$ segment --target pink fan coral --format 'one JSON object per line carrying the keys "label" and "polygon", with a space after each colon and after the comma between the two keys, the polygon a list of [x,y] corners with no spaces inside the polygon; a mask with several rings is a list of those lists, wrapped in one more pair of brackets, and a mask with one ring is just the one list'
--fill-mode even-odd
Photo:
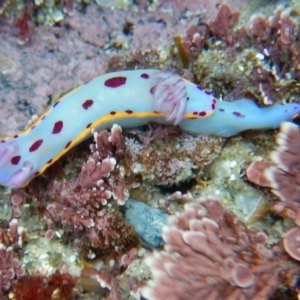
{"label": "pink fan coral", "polygon": [[266,233],[250,230],[232,213],[222,207],[218,200],[211,198],[207,198],[198,203],[187,204],[183,213],[170,217],[170,226],[164,229],[163,238],[166,243],[164,251],[155,253],[146,259],[146,263],[152,271],[153,279],[142,291],[143,296],[150,300],[168,299],[173,300],[186,299],[266,299],[272,290],[277,287],[278,283],[281,279],[282,272],[290,268],[292,263],[288,263],[288,257],[275,249],[271,249],[266,246],[267,237]]}

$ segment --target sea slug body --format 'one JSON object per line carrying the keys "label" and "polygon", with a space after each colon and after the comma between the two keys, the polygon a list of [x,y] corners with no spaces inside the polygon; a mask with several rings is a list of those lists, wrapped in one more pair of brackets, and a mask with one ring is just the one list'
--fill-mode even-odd
{"label": "sea slug body", "polygon": [[16,135],[4,138],[0,143],[0,184],[16,188],[27,185],[32,178],[41,174],[47,168],[78,143],[90,136],[92,127],[98,130],[111,127],[115,122],[125,128],[140,126],[152,121],[164,124],[178,124],[182,130],[197,134],[230,136],[247,129],[277,128],[281,122],[290,120],[300,112],[300,104],[292,103],[263,108],[258,107],[254,102],[246,99],[230,102],[217,100],[198,86],[183,79],[179,76],[170,72],[155,70],[134,70],[109,73],[98,77],[58,99],[38,120],[24,131]]}

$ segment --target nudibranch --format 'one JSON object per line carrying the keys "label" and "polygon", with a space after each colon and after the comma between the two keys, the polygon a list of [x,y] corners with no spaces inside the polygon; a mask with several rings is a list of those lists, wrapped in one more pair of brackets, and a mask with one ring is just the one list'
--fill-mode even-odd
{"label": "nudibranch", "polygon": [[292,103],[261,108],[251,101],[246,99],[230,102],[218,100],[198,86],[173,73],[156,70],[134,70],[109,73],[98,77],[58,99],[36,122],[20,133],[13,136],[5,137],[0,143],[0,184],[14,188],[26,186],[31,179],[41,174],[47,168],[78,143],[90,136],[92,128],[99,130],[110,127],[116,123],[125,128],[141,126],[151,121],[166,124],[178,124],[181,129],[195,134],[216,135],[227,137],[248,129],[261,129],[278,127],[281,122],[290,120],[300,112],[300,104]]}

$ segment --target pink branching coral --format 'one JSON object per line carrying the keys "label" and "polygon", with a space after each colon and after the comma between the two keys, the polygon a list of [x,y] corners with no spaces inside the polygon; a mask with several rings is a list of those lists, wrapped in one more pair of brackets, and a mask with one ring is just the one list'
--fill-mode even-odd
{"label": "pink branching coral", "polygon": [[275,165],[270,167],[265,170],[265,177],[269,180],[272,191],[282,201],[273,206],[274,211],[290,218],[294,220],[297,225],[300,226],[300,159],[299,155],[300,143],[300,134],[299,127],[292,123],[285,122],[281,125],[279,133],[276,140],[278,145],[277,150],[272,153],[271,158]]}
{"label": "pink branching coral", "polygon": [[[77,207],[69,206],[71,202],[65,204],[59,203],[51,204],[47,206],[47,211],[49,215],[46,215],[48,225],[50,232],[53,225],[51,224],[60,222],[63,226],[72,229],[79,230],[83,230],[87,231],[90,240],[91,246],[96,248],[100,246],[103,247],[108,247],[111,241],[120,237],[119,235],[112,227],[111,221],[112,221],[113,216],[104,209],[99,211],[96,209],[88,205],[82,207],[78,202]],[[51,234],[48,231],[47,235]]]}
{"label": "pink branching coral", "polygon": [[262,186],[272,187],[272,193],[280,199],[280,202],[274,202],[272,205],[272,209],[275,213],[291,219],[300,227],[300,180],[299,176],[300,172],[300,160],[299,156],[300,142],[300,131],[298,126],[292,123],[286,122],[281,125],[276,141],[278,145],[277,149],[272,153],[271,158],[273,163],[261,162],[254,162],[247,168],[247,176],[250,181]]}
{"label": "pink branching coral", "polygon": [[270,181],[270,185],[274,194],[282,201],[274,207],[275,211],[293,219],[298,226],[300,225],[300,170],[300,161],[299,157],[300,141],[300,132],[298,126],[287,122],[281,125],[279,133],[276,140],[278,145],[277,150],[273,152],[271,157],[275,165],[266,169],[265,174],[266,178]]}
{"label": "pink branching coral", "polygon": [[94,136],[95,144],[91,145],[92,156],[88,160],[87,162],[83,164],[81,171],[78,177],[78,182],[81,188],[95,188],[99,191],[106,191],[102,204],[105,205],[107,200],[113,195],[114,199],[116,199],[120,205],[124,204],[128,196],[126,187],[124,182],[124,178],[119,174],[116,178],[110,176],[112,171],[114,170],[118,159],[122,156],[124,150],[123,139],[121,127],[117,125],[113,125],[110,133],[104,129],[100,133],[94,132]]}
{"label": "pink branching coral", "polygon": [[300,254],[299,250],[300,246],[300,229],[299,227],[295,227],[287,232],[284,237],[283,240],[283,245],[286,252],[294,259],[300,261]]}
{"label": "pink branching coral", "polygon": [[12,195],[11,199],[12,209],[12,213],[14,218],[17,218],[21,216],[21,207],[23,202],[23,198],[20,194],[16,193]]}
{"label": "pink branching coral", "polygon": [[[76,243],[81,249],[82,254],[86,256],[91,249],[96,256],[108,251],[107,255],[109,256],[116,252],[121,255],[129,249],[138,245],[139,239],[133,227],[125,222],[121,213],[116,211],[111,212],[104,208],[96,202],[97,196],[95,193],[95,199],[88,193],[85,199],[85,192],[75,194],[72,190],[74,187],[70,190],[70,195],[68,195],[68,181],[62,183],[64,192],[59,195],[53,195],[48,199],[53,202],[47,205],[44,215],[48,225],[48,229],[46,236],[51,239],[54,235],[53,230],[55,226],[60,224],[68,231],[75,233],[78,238]],[[79,198],[74,198],[77,194]]]}
{"label": "pink branching coral", "polygon": [[239,14],[227,4],[223,3],[219,5],[218,15],[212,21],[200,23],[189,28],[184,36],[176,36],[175,41],[179,56],[184,66],[190,66],[190,70],[194,73],[194,80],[205,88],[211,90],[215,96],[224,96],[228,99],[249,98],[255,99],[262,105],[268,105],[288,99],[292,101],[296,100],[299,94],[299,87],[296,83],[300,77],[299,37],[300,26],[296,16],[290,10],[279,6],[271,17],[260,14],[253,14],[247,23],[237,22]]}
{"label": "pink branching coral", "polygon": [[9,224],[9,229],[0,229],[0,299],[8,292],[14,279],[19,278],[25,274],[25,270],[21,265],[17,255],[13,249],[19,248],[22,246],[25,235],[25,231],[23,227],[19,226],[17,220],[13,219]]}
{"label": "pink branching coral", "polygon": [[0,232],[0,243],[4,244],[7,246],[11,246],[16,245],[14,246],[22,247],[26,233],[24,227],[18,225],[18,223],[17,219],[14,219],[9,222],[9,228],[7,229],[1,229]]}
{"label": "pink branching coral", "polygon": [[268,187],[270,186],[270,182],[269,181],[264,174],[264,171],[273,164],[271,163],[270,163],[262,161],[253,161],[248,167],[246,171],[247,178],[249,181],[261,186]]}
{"label": "pink branching coral", "polygon": [[[295,37],[296,22],[291,19],[285,10],[283,6],[280,6],[275,10],[274,15],[271,19],[267,20],[264,16],[260,15],[252,15],[250,22],[250,30],[253,35],[258,37],[262,42],[268,42],[269,35],[274,34],[270,31],[279,36],[278,44],[277,46],[281,48],[294,43]],[[296,49],[292,49],[290,50],[296,51]]]}
{"label": "pink branching coral", "polygon": [[0,277],[0,296],[6,293],[9,289],[13,280],[14,279],[22,276],[25,272],[25,270],[21,267],[19,259],[14,255],[12,247],[7,247],[7,248],[2,244],[0,244],[0,270],[1,268]]}
{"label": "pink branching coral", "polygon": [[237,21],[239,17],[240,13],[238,12],[232,12],[230,7],[228,4],[224,3],[224,4],[220,5],[219,11],[214,21],[209,22],[209,24],[213,32],[216,36],[217,37],[225,41],[228,45],[232,45],[232,44],[234,40],[232,30],[232,28]]}
{"label": "pink branching coral", "polygon": [[[281,125],[280,130],[276,140],[278,147],[271,155],[272,163],[264,162],[254,162],[248,167],[247,172],[248,180],[262,186],[271,187],[272,193],[278,197],[280,201],[270,201],[272,211],[277,214],[290,219],[294,221],[297,226],[300,226],[300,156],[300,131],[298,126],[292,123],[286,122]],[[283,243],[284,250],[293,258],[300,261],[300,242],[300,227],[295,227],[284,234]]]}
{"label": "pink branching coral", "polygon": [[222,40],[227,44],[231,46],[235,40],[235,35],[233,31],[233,28],[239,17],[240,13],[236,11],[232,11],[230,7],[227,3],[219,4],[219,10],[217,15],[215,19],[206,23],[202,23],[198,25],[192,25],[187,31],[185,37],[176,36],[174,40],[176,45],[179,52],[180,57],[186,68],[189,62],[196,60],[199,54],[204,49],[209,47],[210,42],[208,40],[211,33],[214,38]]}
{"label": "pink branching coral", "polygon": [[118,172],[116,178],[112,177],[112,173],[116,167],[117,161],[123,152],[123,142],[120,126],[114,125],[110,134],[105,129],[99,133],[93,131],[95,143],[91,145],[91,149],[92,153],[88,160],[83,164],[77,180],[73,181],[63,181],[54,185],[48,193],[50,197],[55,196],[60,196],[62,200],[74,202],[74,206],[79,205],[84,206],[88,201],[90,205],[97,208],[101,205],[106,205],[108,200],[113,196],[120,204],[124,204],[127,198],[127,190],[123,178]]}
{"label": "pink branching coral", "polygon": [[205,24],[199,25],[194,25],[189,28],[186,32],[186,36],[184,37],[178,36],[174,37],[174,42],[179,54],[182,63],[184,68],[188,68],[190,61],[196,60],[203,49],[208,47],[209,26]]}
{"label": "pink branching coral", "polygon": [[[299,62],[300,64],[299,51],[299,41],[298,37],[300,32],[299,22],[298,24],[283,6],[278,6],[272,17],[268,18],[261,15],[253,15],[250,20],[249,28],[256,40],[255,43],[255,47],[265,55],[273,64],[271,72],[259,72],[255,71],[255,75],[260,79],[260,91],[265,98],[274,99],[278,96],[278,88],[271,87],[277,82],[284,82],[284,80],[288,83],[290,78],[298,81],[300,77]],[[285,92],[286,87],[281,89],[280,93]],[[294,85],[295,92],[300,89]],[[275,81],[272,85],[272,76]],[[292,85],[290,85],[291,90]]]}
{"label": "pink branching coral", "polygon": [[124,180],[120,174],[115,179],[110,176],[112,171],[114,170],[118,159],[123,155],[123,140],[121,126],[115,125],[111,128],[111,133],[108,133],[108,131],[104,130],[99,133],[97,132],[93,132],[94,136],[95,144],[91,145],[92,154],[86,163],[83,164],[80,174],[79,174],[77,182],[83,189],[88,188],[93,188],[93,191],[103,192],[102,198],[98,196],[104,206],[107,202],[107,201],[112,195],[120,204],[124,204],[127,198],[127,192]]}
{"label": "pink branching coral", "polygon": [[[95,141],[95,144],[91,145],[91,155],[83,165],[77,179],[73,181],[63,180],[56,183],[46,191],[43,197],[47,202],[44,209],[40,209],[45,220],[48,226],[46,237],[50,239],[54,237],[53,226],[60,224],[67,229],[81,234],[84,238],[86,245],[83,247],[90,247],[104,249],[122,244],[123,239],[131,238],[135,247],[138,242],[138,237],[130,225],[126,224],[121,214],[116,211],[109,212],[106,206],[109,199],[114,198],[120,206],[127,200],[127,190],[123,179],[116,168],[117,161],[123,153],[123,140],[120,126],[114,125],[110,133],[106,130],[99,132],[93,132]],[[17,202],[19,196],[15,195],[14,202]],[[115,178],[111,173],[115,172]]]}
{"label": "pink branching coral", "polygon": [[184,212],[169,218],[170,226],[163,230],[163,238],[166,243],[164,251],[155,253],[146,259],[146,263],[152,271],[153,279],[142,291],[142,295],[148,299],[168,299],[173,300],[186,299],[261,299],[265,300],[272,290],[277,288],[278,284],[283,278],[283,274],[287,269],[295,271],[296,266],[292,265],[287,256],[280,251],[277,251],[275,246],[271,249],[266,246],[267,237],[266,233],[250,230],[231,212],[223,208],[217,199],[208,198],[196,203],[186,204]]}

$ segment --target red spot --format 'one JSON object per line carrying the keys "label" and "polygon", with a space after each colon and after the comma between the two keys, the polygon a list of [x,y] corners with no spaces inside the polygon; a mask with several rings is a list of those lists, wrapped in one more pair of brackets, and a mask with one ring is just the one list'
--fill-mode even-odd
{"label": "red spot", "polygon": [[245,115],[244,115],[239,112],[233,112],[233,116],[234,115],[237,117],[245,117]]}
{"label": "red spot", "polygon": [[5,140],[2,140],[1,143],[5,143]]}
{"label": "red spot", "polygon": [[53,160],[54,159],[49,159],[51,160],[47,161],[47,164],[51,164]]}
{"label": "red spot", "polygon": [[60,102],[61,101],[57,101],[53,106],[54,107],[56,107]]}
{"label": "red spot", "polygon": [[60,133],[63,127],[63,122],[61,121],[59,121],[55,123],[53,129],[52,134],[55,134]]}
{"label": "red spot", "polygon": [[132,114],[134,112],[131,110],[126,110],[125,112],[128,114]]}
{"label": "red spot", "polygon": [[41,119],[41,121],[45,119],[46,117],[47,116],[43,116]]}
{"label": "red spot", "polygon": [[198,112],[193,112],[193,115],[198,115]]}
{"label": "red spot", "polygon": [[70,141],[66,144],[65,149],[67,149],[69,147],[72,142],[73,141]]}
{"label": "red spot", "polygon": [[29,149],[30,153],[31,152],[35,151],[42,145],[43,141],[44,140],[40,139],[38,140],[32,144],[30,148]]}
{"label": "red spot", "polygon": [[18,138],[18,135],[16,135],[12,138]]}
{"label": "red spot", "polygon": [[142,75],[141,73],[141,78],[148,79],[150,76],[148,74],[144,73]]}
{"label": "red spot", "polygon": [[115,115],[117,113],[115,111],[111,111],[110,113],[111,115]]}
{"label": "red spot", "polygon": [[154,86],[150,88],[150,93],[153,95],[155,91],[155,86]]}
{"label": "red spot", "polygon": [[160,112],[154,111],[152,111],[156,114],[160,114]]}
{"label": "red spot", "polygon": [[187,118],[190,119],[196,119],[198,118],[192,117]]}
{"label": "red spot", "polygon": [[215,110],[215,103],[213,103],[211,107],[212,107],[212,110]]}
{"label": "red spot", "polygon": [[106,86],[111,88],[115,88],[121,86],[125,84],[127,79],[128,78],[120,76],[118,77],[114,77],[106,80],[104,84]]}
{"label": "red spot", "polygon": [[86,110],[92,106],[93,104],[93,100],[89,99],[85,101],[82,105],[82,107]]}
{"label": "red spot", "polygon": [[21,156],[13,156],[15,157],[11,158],[11,164],[16,165],[18,164],[21,158]]}
{"label": "red spot", "polygon": [[[29,5],[25,5],[25,9],[23,15],[16,21],[14,25],[18,28],[19,33],[18,34],[18,42],[20,45],[24,45],[24,44],[32,39],[34,32],[33,27],[33,23],[31,20],[32,11],[29,7]],[[6,1],[4,3],[2,0],[1,5],[1,9],[3,9],[3,2],[5,7]]]}
{"label": "red spot", "polygon": [[200,113],[199,111],[199,116],[203,117],[206,116],[206,112],[205,111],[201,111]]}
{"label": "red spot", "polygon": [[35,174],[34,172],[34,176],[38,176],[40,173],[38,170]]}
{"label": "red spot", "polygon": [[86,128],[90,128],[92,125],[92,123],[89,123],[86,127]]}

